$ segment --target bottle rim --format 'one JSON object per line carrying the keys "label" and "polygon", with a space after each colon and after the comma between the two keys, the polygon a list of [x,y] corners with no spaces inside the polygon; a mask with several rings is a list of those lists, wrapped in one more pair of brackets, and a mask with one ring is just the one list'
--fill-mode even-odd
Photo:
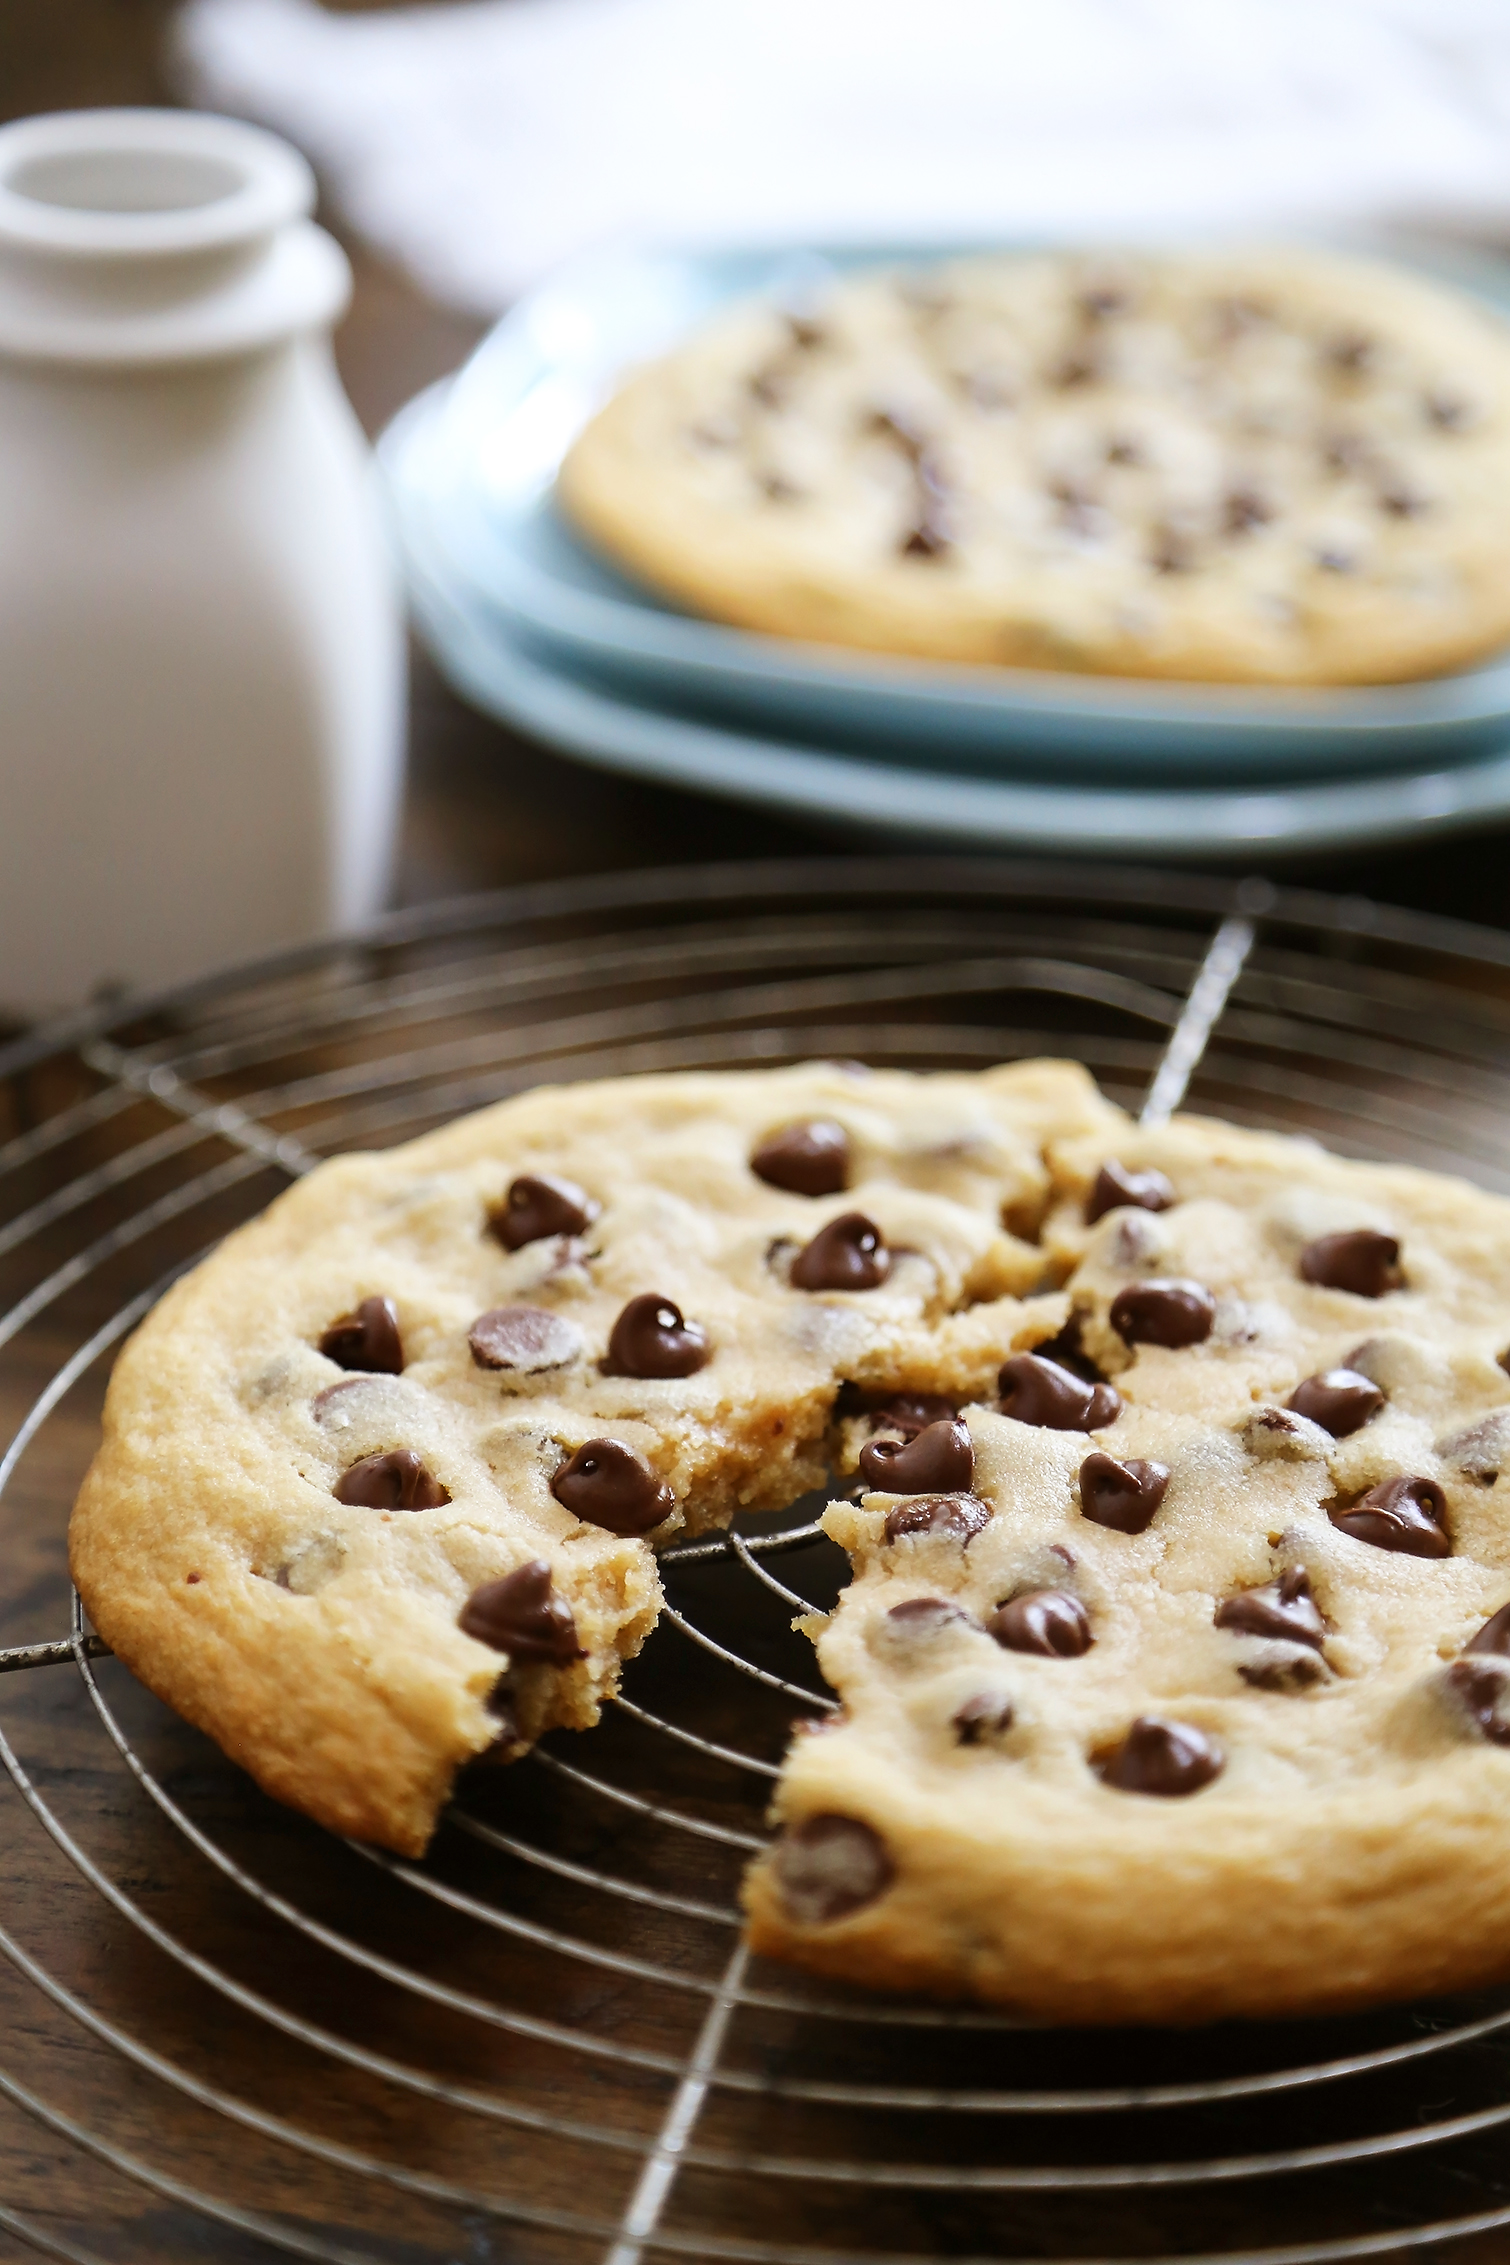
{"label": "bottle rim", "polygon": [[310,214],[315,201],[315,180],[305,160],[276,137],[237,119],[164,109],[105,109],[44,114],[0,127],[0,245],[42,256],[95,260],[172,258],[246,245]]}

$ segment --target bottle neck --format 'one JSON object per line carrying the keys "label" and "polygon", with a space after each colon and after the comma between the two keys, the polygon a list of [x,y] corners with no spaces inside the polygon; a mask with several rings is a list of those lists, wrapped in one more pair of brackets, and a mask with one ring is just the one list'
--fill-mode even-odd
{"label": "bottle neck", "polygon": [[62,113],[0,127],[0,358],[105,366],[142,367],[239,355],[333,320],[349,294],[349,271],[340,249],[307,218],[314,200],[314,181],[303,159],[276,138],[235,121],[168,110]]}

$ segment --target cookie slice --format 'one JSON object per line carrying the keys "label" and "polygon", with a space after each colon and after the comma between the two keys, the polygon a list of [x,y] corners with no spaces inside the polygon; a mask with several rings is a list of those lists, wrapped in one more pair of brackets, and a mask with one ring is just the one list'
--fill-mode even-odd
{"label": "cookie slice", "polygon": [[[850,1419],[844,1455],[873,1489],[823,1520],[855,1563],[855,1582],[816,1637],[843,1718],[792,1748],[777,1801],[783,1836],[747,1881],[756,1947],[850,1980],[984,1999],[1031,2015],[1082,2022],[1181,2021],[1338,2008],[1484,1983],[1510,1972],[1510,1481],[1510,1206],[1454,1180],[1342,1162],[1308,1145],[1187,1118],[1159,1132],[1069,1139],[1051,1155],[1064,1194],[1045,1225],[1044,1249],[1066,1276],[1059,1334],[1004,1362],[1001,1392],[962,1411],[969,1446],[944,1476],[876,1447],[901,1435],[883,1411]],[[1088,1433],[1077,1396],[1101,1383],[1118,1398],[1113,1420]]]}
{"label": "cookie slice", "polygon": [[72,1571],[95,1626],[130,1668],[275,1793],[333,1828],[413,1853],[425,1846],[459,1764],[488,1749],[508,1759],[553,1725],[589,1726],[659,1609],[654,1547],[748,1509],[782,1508],[824,1475],[836,1402],[899,1390],[978,1396],[1022,1337],[1041,1332],[1039,1225],[1054,1192],[1043,1151],[1050,1142],[1122,1123],[1076,1066],[1026,1063],[978,1076],[913,1077],[841,1066],[639,1079],[530,1093],[394,1152],[335,1160],[304,1180],[170,1292],[119,1358],[107,1401],[104,1438],[69,1529]]}

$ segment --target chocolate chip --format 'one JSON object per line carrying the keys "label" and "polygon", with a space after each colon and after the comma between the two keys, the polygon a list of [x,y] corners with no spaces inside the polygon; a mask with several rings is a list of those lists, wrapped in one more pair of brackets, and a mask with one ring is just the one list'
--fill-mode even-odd
{"label": "chocolate chip", "polygon": [[1466,1653],[1510,1656],[1510,1603],[1492,1616],[1465,1646]]}
{"label": "chocolate chip", "polygon": [[1194,551],[1189,539],[1178,530],[1166,526],[1156,529],[1148,556],[1148,562],[1155,572],[1166,575],[1191,571],[1194,564]]}
{"label": "chocolate chip", "polygon": [[1156,1169],[1129,1170],[1113,1158],[1102,1165],[1085,1206],[1084,1218],[1087,1225],[1093,1225],[1110,1211],[1123,1207],[1133,1207],[1150,1212],[1163,1212],[1177,1201],[1173,1186],[1166,1176]]}
{"label": "chocolate chip", "polygon": [[889,1888],[895,1877],[895,1867],[880,1834],[861,1820],[828,1811],[807,1818],[784,1835],[774,1856],[777,1882],[789,1916],[800,1926],[835,1923],[874,1901]]}
{"label": "chocolate chip", "polygon": [[1324,358],[1328,365],[1337,371],[1350,375],[1361,374],[1374,361],[1377,351],[1377,342],[1365,333],[1350,330],[1329,341],[1324,350]]}
{"label": "chocolate chip", "polygon": [[1102,1765],[1101,1774],[1106,1785],[1128,1792],[1164,1797],[1181,1797],[1192,1794],[1211,1782],[1224,1768],[1225,1757],[1220,1745],[1194,1726],[1154,1716],[1143,1716],[1133,1722],[1121,1744]]}
{"label": "chocolate chip", "polygon": [[1303,1279],[1313,1284],[1376,1300],[1402,1285],[1399,1263],[1399,1243],[1395,1237],[1370,1229],[1359,1229],[1326,1235],[1307,1244],[1300,1254],[1299,1270]]}
{"label": "chocolate chip", "polygon": [[547,1237],[579,1234],[599,1216],[601,1206],[573,1181],[554,1175],[520,1175],[511,1183],[503,1204],[489,1213],[488,1229],[510,1252]]}
{"label": "chocolate chip", "polygon": [[891,1607],[886,1616],[888,1627],[904,1635],[925,1639],[950,1626],[975,1626],[972,1614],[949,1599],[934,1597],[917,1597]]}
{"label": "chocolate chip", "polygon": [[583,1341],[580,1332],[570,1320],[545,1309],[522,1304],[493,1308],[474,1321],[467,1337],[474,1362],[482,1368],[533,1373],[562,1367],[581,1354]]}
{"label": "chocolate chip", "polygon": [[1360,1541],[1393,1552],[1434,1559],[1449,1556],[1452,1547],[1444,1527],[1446,1497],[1437,1482],[1427,1477],[1398,1476],[1374,1487],[1349,1509],[1335,1509],[1329,1514],[1339,1530]]}
{"label": "chocolate chip", "polygon": [[1420,492],[1402,481],[1394,481],[1380,488],[1378,499],[1380,507],[1388,516],[1398,518],[1413,518],[1422,515],[1427,508],[1426,499]]}
{"label": "chocolate chip", "polygon": [[1423,408],[1428,421],[1439,430],[1454,432],[1464,430],[1472,420],[1470,406],[1463,396],[1443,387],[1429,391],[1423,398]]}
{"label": "chocolate chip", "polygon": [[999,1645],[1009,1650],[1061,1658],[1081,1657],[1093,1644],[1088,1614],[1079,1599],[1065,1591],[1039,1589],[1022,1593],[999,1606],[986,1623],[987,1631]]}
{"label": "chocolate chip", "polygon": [[966,1699],[951,1718],[958,1744],[969,1746],[977,1745],[990,1738],[1005,1733],[1011,1726],[1013,1719],[1012,1699],[1001,1692],[981,1691]]}
{"label": "chocolate chip", "polygon": [[629,1300],[614,1323],[602,1367],[605,1375],[649,1379],[685,1378],[701,1369],[712,1356],[705,1332],[697,1322],[688,1322],[672,1300],[649,1291]]}
{"label": "chocolate chip", "polygon": [[619,1535],[640,1535],[660,1524],[674,1508],[673,1494],[636,1450],[614,1439],[601,1437],[589,1440],[560,1468],[551,1483],[552,1495],[579,1519]]}
{"label": "chocolate chip", "polygon": [[1069,353],[1053,366],[1048,374],[1048,382],[1058,388],[1068,390],[1096,382],[1101,373],[1098,357],[1089,351]]}
{"label": "chocolate chip", "polygon": [[890,1270],[890,1258],[880,1228],[861,1212],[842,1213],[821,1229],[793,1260],[790,1279],[795,1287],[811,1292],[827,1290],[866,1291],[884,1283]]}
{"label": "chocolate chip", "polygon": [[562,1664],[587,1656],[578,1641],[574,1617],[568,1603],[553,1594],[552,1568],[542,1559],[534,1559],[507,1576],[484,1584],[474,1591],[460,1613],[458,1625],[465,1634],[509,1656],[513,1664],[542,1662]]}
{"label": "chocolate chip", "polygon": [[862,1476],[877,1490],[902,1494],[915,1493],[940,1494],[968,1489],[973,1479],[975,1458],[968,1428],[960,1417],[952,1417],[931,1423],[905,1444],[885,1438],[872,1440],[860,1451],[859,1466]]}
{"label": "chocolate chip", "polygon": [[1369,1377],[1347,1367],[1338,1367],[1306,1377],[1296,1388],[1286,1404],[1289,1409],[1339,1439],[1353,1435],[1373,1418],[1384,1404],[1385,1394]]}
{"label": "chocolate chip", "polygon": [[1326,1636],[1325,1624],[1314,1601],[1308,1573],[1302,1565],[1288,1568],[1275,1582],[1236,1594],[1220,1602],[1214,1614],[1214,1625],[1241,1633],[1296,1642],[1321,1651]]}
{"label": "chocolate chip", "polygon": [[1129,1285],[1116,1295],[1110,1309],[1110,1326],[1129,1344],[1149,1344],[1172,1349],[1202,1343],[1210,1334],[1215,1314],[1215,1303],[1209,1291],[1194,1281],[1178,1279],[1154,1280]]}
{"label": "chocolate chip", "polygon": [[1272,502],[1252,487],[1237,487],[1226,495],[1223,510],[1223,525],[1228,534],[1240,534],[1271,521],[1275,515]]}
{"label": "chocolate chip", "polygon": [[896,1506],[887,1514],[883,1529],[884,1540],[889,1546],[911,1535],[943,1535],[960,1540],[965,1547],[989,1522],[993,1514],[990,1506],[972,1495],[926,1497]]}
{"label": "chocolate chip", "polygon": [[1148,1527],[1161,1504],[1170,1480],[1169,1468],[1156,1461],[1139,1459],[1119,1461],[1099,1450],[1088,1456],[1079,1469],[1078,1482],[1082,1514],[1093,1523],[1128,1534],[1142,1533]]}
{"label": "chocolate chip", "polygon": [[1498,1661],[1486,1658],[1472,1659],[1464,1657],[1448,1667],[1445,1680],[1449,1689],[1482,1734],[1493,1743],[1510,1746],[1510,1724],[1500,1718],[1499,1707],[1510,1681],[1510,1671]]}
{"label": "chocolate chip", "polygon": [[372,1296],[362,1300],[354,1310],[335,1320],[319,1339],[319,1351],[344,1370],[380,1374],[400,1374],[405,1366],[395,1303],[389,1296]]}
{"label": "chocolate chip", "polygon": [[1510,1409],[1503,1406],[1490,1412],[1468,1428],[1436,1443],[1436,1454],[1475,1483],[1487,1488],[1495,1485],[1510,1455]]}
{"label": "chocolate chip", "polygon": [[449,1503],[450,1493],[428,1472],[419,1454],[411,1449],[395,1449],[368,1455],[349,1467],[334,1487],[334,1498],[346,1505],[385,1510],[420,1511]]}
{"label": "chocolate chip", "polygon": [[486,1766],[501,1764],[514,1759],[524,1744],[514,1705],[514,1696],[507,1671],[498,1681],[484,1703],[486,1711],[497,1723],[498,1728],[491,1745],[474,1758],[475,1764]]}
{"label": "chocolate chip", "polygon": [[956,1402],[946,1395],[931,1393],[896,1394],[880,1401],[869,1410],[878,1426],[901,1431],[910,1440],[930,1425],[953,1418],[958,1412]]}
{"label": "chocolate chip", "polygon": [[764,1139],[750,1157],[750,1168],[758,1178],[773,1186],[809,1197],[819,1197],[842,1192],[848,1184],[851,1167],[851,1144],[845,1129],[833,1120],[815,1119],[789,1124]]}
{"label": "chocolate chip", "polygon": [[1113,1422],[1121,1409],[1121,1398],[1108,1383],[1092,1384],[1056,1362],[1037,1354],[1025,1353],[1011,1356],[1003,1365],[997,1378],[1001,1412],[1021,1422],[1045,1428],[1085,1431],[1101,1428]]}

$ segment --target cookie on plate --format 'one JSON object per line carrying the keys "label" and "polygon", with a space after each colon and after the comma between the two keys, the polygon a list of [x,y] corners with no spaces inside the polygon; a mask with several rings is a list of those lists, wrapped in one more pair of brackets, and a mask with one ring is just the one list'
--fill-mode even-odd
{"label": "cookie on plate", "polygon": [[756,1947],[854,1981],[986,2000],[1031,2015],[1085,2022],[1181,2021],[1331,2009],[1473,1985],[1510,1975],[1510,1205],[1444,1177],[1342,1162],[1307,1144],[1186,1118],[1159,1132],[1099,1129],[1050,1149],[1061,1200],[1045,1221],[1041,1247],[1065,1289],[1041,1304],[1055,1337],[1007,1357],[994,1394],[905,1437],[886,1417],[849,1419],[842,1452],[864,1490],[823,1519],[856,1568],[836,1612],[810,1624],[843,1714],[795,1742],[777,1799],[784,1833],[746,1885]]}
{"label": "cookie on plate", "polygon": [[784,637],[950,661],[1167,678],[1306,684],[1385,683],[1465,664],[1510,639],[1510,329],[1471,299],[1387,264],[1293,248],[1158,256],[1065,254],[966,258],[928,270],[853,274],[801,309],[745,304],[628,382],[580,435],[563,464],[558,493],[577,526],[632,573],[698,613]]}
{"label": "cookie on plate", "polygon": [[931,1390],[976,1399],[1014,1345],[1040,1334],[1038,1230],[1054,1193],[1045,1146],[1121,1122],[1075,1065],[1026,1063],[978,1076],[868,1073],[857,1066],[644,1078],[529,1093],[398,1150],[324,1164],[172,1290],[121,1354],[108,1392],[104,1437],[69,1530],[73,1574],[95,1626],[135,1673],[275,1793],[333,1828],[410,1852],[424,1848],[458,1765],[488,1748],[510,1758],[552,1725],[589,1726],[659,1609],[654,1545],[751,1509],[782,1507],[823,1477],[839,1391]]}

